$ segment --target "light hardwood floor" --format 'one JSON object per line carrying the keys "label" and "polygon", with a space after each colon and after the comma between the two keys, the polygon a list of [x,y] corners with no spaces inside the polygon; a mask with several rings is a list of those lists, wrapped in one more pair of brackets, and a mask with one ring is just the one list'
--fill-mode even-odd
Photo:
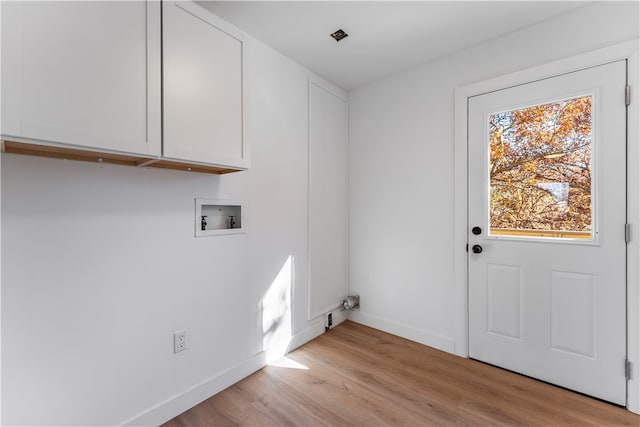
{"label": "light hardwood floor", "polygon": [[486,426],[640,426],[640,417],[621,408],[475,361],[458,357],[351,322],[345,322],[286,356],[289,362],[301,368],[268,366],[166,423],[164,427],[195,426],[426,426],[451,425]]}

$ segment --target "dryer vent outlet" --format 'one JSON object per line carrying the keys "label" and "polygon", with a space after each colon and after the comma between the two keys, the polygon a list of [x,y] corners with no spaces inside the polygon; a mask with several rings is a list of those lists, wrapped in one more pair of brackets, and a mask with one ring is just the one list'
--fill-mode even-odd
{"label": "dryer vent outlet", "polygon": [[360,296],[358,295],[348,295],[343,301],[343,306],[345,310],[349,310],[350,311],[359,309],[360,305]]}

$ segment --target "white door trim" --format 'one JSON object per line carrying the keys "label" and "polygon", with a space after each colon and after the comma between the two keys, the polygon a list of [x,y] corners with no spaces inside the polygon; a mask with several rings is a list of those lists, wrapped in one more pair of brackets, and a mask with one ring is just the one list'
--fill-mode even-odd
{"label": "white door trim", "polygon": [[[633,371],[628,384],[627,409],[640,414],[640,232],[640,172],[637,166],[640,162],[640,133],[638,116],[640,117],[640,96],[638,90],[640,80],[639,53],[640,40],[633,40],[605,48],[458,88],[455,91],[454,193],[454,275],[456,310],[455,341],[454,348],[456,354],[463,357],[468,357],[468,277],[466,245],[467,241],[467,217],[468,213],[467,190],[467,101],[469,97],[550,77],[623,59],[628,59],[628,80],[631,85],[631,104],[628,109],[627,142],[628,147],[627,202],[627,217],[631,227],[631,241],[627,248],[627,304],[628,308],[627,323],[627,338],[628,358],[633,362]],[[621,88],[621,103],[625,94]]]}

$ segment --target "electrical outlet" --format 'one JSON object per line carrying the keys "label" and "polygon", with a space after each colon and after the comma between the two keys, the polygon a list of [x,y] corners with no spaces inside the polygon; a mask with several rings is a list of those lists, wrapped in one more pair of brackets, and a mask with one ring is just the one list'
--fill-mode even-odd
{"label": "electrical outlet", "polygon": [[180,331],[174,332],[173,336],[174,340],[174,353],[177,353],[187,349],[187,330],[184,330]]}
{"label": "electrical outlet", "polygon": [[325,320],[325,330],[329,330],[332,326],[333,325],[332,318],[332,314],[331,312],[327,314]]}

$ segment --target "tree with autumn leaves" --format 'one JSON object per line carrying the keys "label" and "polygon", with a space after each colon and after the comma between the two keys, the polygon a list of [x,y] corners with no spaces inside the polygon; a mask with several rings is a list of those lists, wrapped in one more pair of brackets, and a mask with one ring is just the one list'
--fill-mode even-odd
{"label": "tree with autumn leaves", "polygon": [[591,187],[592,97],[586,96],[577,98],[489,115],[490,163],[490,224],[492,228],[536,230],[591,231]]}

